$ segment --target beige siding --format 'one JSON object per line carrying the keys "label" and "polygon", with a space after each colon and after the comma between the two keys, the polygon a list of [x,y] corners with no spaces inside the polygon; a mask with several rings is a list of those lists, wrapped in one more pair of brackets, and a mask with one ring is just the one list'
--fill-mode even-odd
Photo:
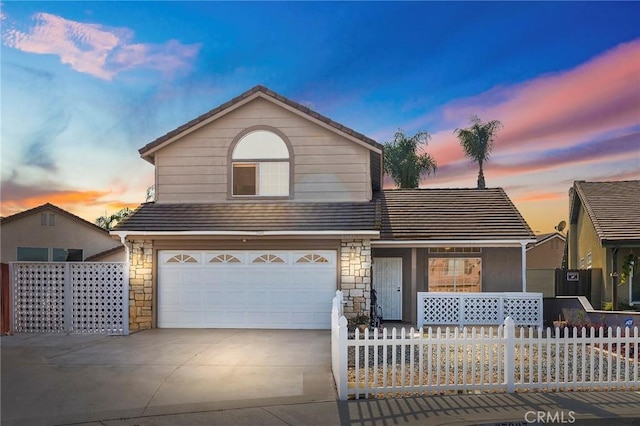
{"label": "beige siding", "polygon": [[228,201],[228,178],[227,159],[233,139],[245,129],[258,125],[274,127],[286,135],[293,148],[293,201],[366,201],[371,199],[369,168],[369,150],[266,100],[256,99],[159,150],[156,155],[156,191],[157,201],[170,203],[185,202],[215,202]]}
{"label": "beige siding", "polygon": [[[17,247],[49,248],[49,258],[51,259],[53,248],[72,249],[82,249],[84,258],[100,253],[121,245],[119,241],[113,239],[107,234],[86,224],[82,223],[54,210],[42,210],[21,218],[2,224],[0,230],[2,236],[1,243],[2,262],[17,261]],[[55,226],[41,226],[41,213],[55,214]],[[121,252],[117,260],[124,261],[124,252]]]}

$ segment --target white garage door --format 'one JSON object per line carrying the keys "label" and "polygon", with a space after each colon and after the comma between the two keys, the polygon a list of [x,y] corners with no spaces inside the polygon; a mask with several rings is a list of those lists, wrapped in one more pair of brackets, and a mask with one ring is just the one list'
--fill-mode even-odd
{"label": "white garage door", "polygon": [[158,282],[158,327],[167,328],[279,328],[330,329],[331,302],[336,290],[337,272],[335,251],[159,251]]}

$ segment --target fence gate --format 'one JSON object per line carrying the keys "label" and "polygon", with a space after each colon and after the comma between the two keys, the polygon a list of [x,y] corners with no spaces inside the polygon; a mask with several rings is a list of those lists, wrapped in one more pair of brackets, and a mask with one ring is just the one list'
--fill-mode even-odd
{"label": "fence gate", "polygon": [[11,262],[10,268],[13,308],[13,332],[33,332],[90,333],[128,335],[128,272],[123,262]]}
{"label": "fence gate", "polygon": [[591,303],[591,295],[592,277],[593,269],[565,269],[557,268],[555,271],[555,296],[585,296]]}

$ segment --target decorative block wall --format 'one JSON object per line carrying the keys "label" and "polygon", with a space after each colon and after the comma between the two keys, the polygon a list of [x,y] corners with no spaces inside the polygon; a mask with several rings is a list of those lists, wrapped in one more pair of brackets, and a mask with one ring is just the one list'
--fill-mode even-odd
{"label": "decorative block wall", "polygon": [[151,328],[152,324],[153,286],[152,272],[153,264],[153,245],[152,240],[134,240],[130,246],[130,274],[129,309],[129,327],[130,331],[142,330]]}
{"label": "decorative block wall", "polygon": [[340,261],[341,272],[340,273],[340,288],[343,292],[346,303],[344,307],[344,315],[348,318],[361,314],[369,314],[371,295],[371,251],[370,240],[362,240],[355,239],[351,240],[342,240],[341,244]]}

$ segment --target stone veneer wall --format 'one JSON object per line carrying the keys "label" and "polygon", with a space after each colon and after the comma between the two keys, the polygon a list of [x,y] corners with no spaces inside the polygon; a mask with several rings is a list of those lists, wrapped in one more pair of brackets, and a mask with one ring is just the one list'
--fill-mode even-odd
{"label": "stone veneer wall", "polygon": [[152,240],[135,240],[130,243],[130,271],[129,312],[129,330],[132,331],[151,329],[152,323],[153,285],[152,271],[153,265],[153,244]]}
{"label": "stone veneer wall", "polygon": [[343,292],[346,303],[344,307],[344,313],[347,318],[353,317],[359,314],[364,314],[369,315],[371,295],[371,251],[370,240],[342,240],[341,245],[340,259],[341,263],[340,282],[340,288]]}

